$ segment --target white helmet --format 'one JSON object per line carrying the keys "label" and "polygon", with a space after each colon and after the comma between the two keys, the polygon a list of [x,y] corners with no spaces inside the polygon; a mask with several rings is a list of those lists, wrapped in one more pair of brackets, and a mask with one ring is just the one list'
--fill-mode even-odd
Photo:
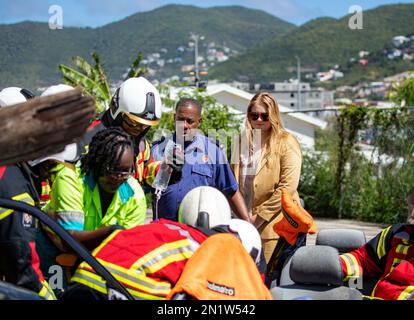
{"label": "white helmet", "polygon": [[[63,163],[64,161],[72,162],[76,161],[78,157],[77,146],[76,142],[65,146],[65,148],[62,152],[51,155],[33,160],[27,162],[31,166],[35,166],[47,160],[53,160],[58,161]],[[72,90],[75,89],[71,86],[63,84],[60,84],[51,86],[44,91],[40,96],[47,96]]]}
{"label": "white helmet", "polygon": [[51,86],[44,91],[41,95],[42,96],[47,96],[64,92],[69,91],[74,89],[72,86],[64,84],[57,84],[59,85],[55,85]]}
{"label": "white helmet", "polygon": [[8,87],[0,91],[0,107],[4,107],[13,105],[26,102],[29,99],[33,98],[34,96],[35,95],[28,90],[17,87]]}
{"label": "white helmet", "polygon": [[110,106],[110,111],[111,117],[115,120],[122,116],[122,113],[126,113],[134,118],[139,122],[146,125],[155,125],[159,123],[162,112],[162,105],[160,96],[158,90],[149,81],[142,77],[130,78],[123,82],[119,88],[116,91],[112,98]]}
{"label": "white helmet", "polygon": [[186,194],[180,205],[178,215],[179,222],[181,222],[196,227],[201,227],[210,228],[227,223],[231,218],[231,210],[228,202],[225,196],[218,190],[212,187],[206,186],[203,186],[195,188]]}
{"label": "white helmet", "polygon": [[76,161],[78,157],[77,156],[78,152],[77,151],[77,145],[76,143],[72,143],[67,145],[66,145],[64,150],[62,152],[51,155],[33,160],[32,161],[28,161],[28,164],[33,167],[47,160],[53,160],[58,161],[62,163],[67,162],[74,162]]}
{"label": "white helmet", "polygon": [[226,223],[222,224],[223,226],[227,227],[229,233],[234,233],[238,236],[247,252],[251,255],[256,264],[259,265],[260,260],[261,256],[262,246],[261,238],[259,233],[255,226],[248,222],[244,220],[238,219],[232,219]]}

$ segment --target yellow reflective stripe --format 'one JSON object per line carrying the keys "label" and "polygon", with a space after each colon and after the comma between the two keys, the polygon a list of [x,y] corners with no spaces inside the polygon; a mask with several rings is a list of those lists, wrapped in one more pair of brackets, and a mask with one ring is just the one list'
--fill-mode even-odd
{"label": "yellow reflective stripe", "polygon": [[344,280],[344,281],[348,281],[351,278],[360,276],[360,270],[359,265],[357,260],[352,254],[348,253],[340,256],[345,263],[347,269],[346,271],[347,275]]}
{"label": "yellow reflective stripe", "polygon": [[[141,277],[140,282],[131,280],[122,276],[119,271],[114,270],[106,265],[105,266],[108,270],[115,278],[115,279],[128,286],[130,286],[136,289],[126,288],[136,297],[142,299],[155,299],[154,294],[165,296],[170,292],[171,288],[170,284],[166,285],[162,290],[152,287],[147,287],[145,284],[145,280],[151,280],[155,282],[155,280],[148,278]],[[74,276],[72,280],[83,284],[93,289],[106,294],[107,290],[106,284],[103,279],[99,276],[89,271],[81,269],[78,269]],[[141,291],[150,292],[147,294]],[[128,277],[128,275],[123,274],[123,275]]]}
{"label": "yellow reflective stripe", "polygon": [[123,270],[118,266],[104,262],[105,261],[100,261],[111,273],[117,280],[123,282],[129,286],[136,288],[140,290],[153,293],[164,294],[168,294],[171,289],[170,283],[165,281],[158,281],[154,279],[148,277],[144,274],[136,274],[136,271],[132,270]]}
{"label": "yellow reflective stripe", "polygon": [[397,300],[407,300],[411,295],[414,291],[414,286],[408,286],[399,296]]}
{"label": "yellow reflective stripe", "polygon": [[12,214],[14,210],[10,209],[0,208],[0,220],[1,220],[5,218],[11,214]]}
{"label": "yellow reflective stripe", "polygon": [[355,275],[356,277],[360,277],[362,274],[360,266],[357,259],[356,258],[353,254],[350,254],[350,257],[352,261],[355,268]]}
{"label": "yellow reflective stripe", "polygon": [[151,251],[144,256],[138,259],[131,267],[131,269],[133,269],[137,270],[141,268],[146,265],[147,262],[156,258],[166,252],[179,248],[184,247],[188,247],[189,245],[189,240],[187,239],[184,239],[165,244]]}
{"label": "yellow reflective stripe", "polygon": [[391,273],[394,269],[394,268],[398,266],[403,260],[398,258],[394,258],[394,259],[391,266],[390,271]]}
{"label": "yellow reflective stripe", "polygon": [[401,244],[399,244],[396,249],[396,252],[400,254],[407,255],[408,251],[410,247],[410,246],[405,245]]}
{"label": "yellow reflective stripe", "polygon": [[380,259],[385,256],[386,252],[385,245],[386,234],[387,235],[391,227],[390,225],[388,228],[383,231],[382,232],[380,236],[380,237],[377,248],[377,255],[379,259]]}
{"label": "yellow reflective stripe", "polygon": [[43,195],[47,195],[50,194],[51,189],[49,185],[50,184],[45,184],[47,185],[42,185],[42,190],[41,194]]}
{"label": "yellow reflective stripe", "polygon": [[[26,192],[25,193],[19,194],[11,198],[14,200],[23,202],[28,204],[34,206],[35,203],[32,197]],[[10,209],[0,208],[0,220],[4,219],[5,218],[14,212],[14,210]]]}
{"label": "yellow reflective stripe", "polygon": [[[154,279],[147,277],[143,274],[137,274],[135,270],[129,270],[120,266],[98,259],[98,260],[117,280],[122,282],[129,286],[145,291],[154,293],[163,294],[168,294],[171,289],[170,283],[165,281],[157,281]],[[83,269],[86,267],[90,268],[88,264],[83,263],[79,266],[79,270],[83,272],[91,273],[90,271]],[[102,278],[99,279],[102,281]]]}
{"label": "yellow reflective stripe", "polygon": [[152,265],[144,268],[147,270],[147,273],[154,273],[158,271],[167,265],[173,262],[176,262],[188,259],[193,255],[193,251],[189,250],[188,251],[184,251],[176,254],[169,255],[163,259]]}
{"label": "yellow reflective stripe", "polygon": [[42,288],[38,294],[46,300],[57,300],[54,294],[52,289],[51,289],[46,281],[42,281]]}
{"label": "yellow reflective stripe", "polygon": [[145,141],[145,146],[144,157],[144,161],[148,161],[150,158],[151,157],[150,148],[148,141]]}
{"label": "yellow reflective stripe", "polygon": [[122,231],[123,230],[116,230],[110,234],[107,238],[105,238],[101,244],[93,250],[92,255],[95,256],[99,253],[101,249],[107,245],[109,241],[111,241],[118,233]]}
{"label": "yellow reflective stripe", "polygon": [[[72,276],[72,281],[80,283],[92,289],[107,295],[107,289],[106,285],[102,282],[95,278],[96,275],[92,274],[89,272],[83,270],[80,272],[76,272],[73,278]],[[127,288],[128,292],[130,292],[133,297],[137,299],[154,300],[165,300],[165,297],[153,295],[131,289],[132,288]]]}
{"label": "yellow reflective stripe", "polygon": [[35,203],[32,197],[26,192],[21,194],[20,194],[13,197],[11,198],[14,200],[23,202],[28,204],[34,206]]}
{"label": "yellow reflective stripe", "polygon": [[87,286],[95,290],[104,294],[107,294],[107,289],[105,281],[99,276],[91,272],[84,270],[78,269],[75,274],[71,279],[71,281],[73,281],[78,282]]}
{"label": "yellow reflective stripe", "polygon": [[371,300],[385,300],[382,298],[372,296],[362,295],[363,298]]}

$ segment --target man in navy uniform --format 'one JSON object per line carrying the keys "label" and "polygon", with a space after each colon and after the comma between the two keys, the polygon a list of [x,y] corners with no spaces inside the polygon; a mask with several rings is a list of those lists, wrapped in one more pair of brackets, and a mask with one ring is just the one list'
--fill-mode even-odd
{"label": "man in navy uniform", "polygon": [[159,217],[177,221],[178,217],[178,209],[183,198],[191,190],[200,186],[210,186],[219,189],[227,198],[231,206],[234,213],[241,219],[249,221],[248,213],[242,196],[238,189],[238,185],[232,172],[225,155],[218,145],[200,133],[198,129],[202,120],[202,107],[197,100],[188,98],[183,98],[176,104],[175,117],[176,131],[171,137],[154,143],[151,151],[156,162],[165,160],[165,150],[169,139],[182,145],[182,151],[175,149],[174,152],[178,159],[184,158],[184,161],[179,161],[172,164],[173,171],[167,189],[162,193],[157,206]]}

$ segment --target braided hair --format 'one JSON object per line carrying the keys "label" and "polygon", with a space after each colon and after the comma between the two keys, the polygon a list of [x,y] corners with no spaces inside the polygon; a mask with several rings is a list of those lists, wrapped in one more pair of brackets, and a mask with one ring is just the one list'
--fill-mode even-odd
{"label": "braided hair", "polygon": [[107,168],[114,168],[118,164],[123,153],[130,147],[133,153],[134,148],[134,144],[130,136],[123,130],[119,127],[110,127],[95,134],[89,146],[89,151],[81,159],[81,172],[85,175],[91,174],[95,181],[97,181],[99,177],[107,174]]}

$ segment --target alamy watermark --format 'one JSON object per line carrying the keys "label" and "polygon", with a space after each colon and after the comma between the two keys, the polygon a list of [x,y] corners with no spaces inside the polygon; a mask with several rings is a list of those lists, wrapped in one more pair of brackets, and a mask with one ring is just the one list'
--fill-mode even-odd
{"label": "alamy watermark", "polygon": [[52,30],[63,29],[63,9],[61,6],[57,5],[51,5],[49,8],[48,13],[52,15],[49,19],[49,28]]}
{"label": "alamy watermark", "polygon": [[63,281],[64,273],[62,267],[59,265],[52,265],[51,267],[50,265],[48,272],[49,276],[48,283],[51,289],[56,290],[63,290]]}
{"label": "alamy watermark", "polygon": [[349,8],[348,13],[353,15],[348,19],[348,25],[351,30],[362,30],[363,28],[363,10],[361,6],[357,5],[353,5]]}

